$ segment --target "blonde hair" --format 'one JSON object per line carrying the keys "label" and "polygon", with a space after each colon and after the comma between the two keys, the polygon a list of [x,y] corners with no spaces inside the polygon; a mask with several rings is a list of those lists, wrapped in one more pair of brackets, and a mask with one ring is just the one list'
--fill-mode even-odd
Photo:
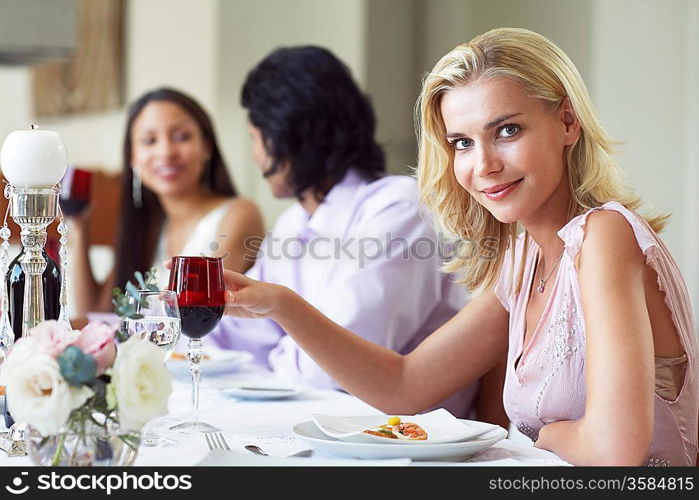
{"label": "blonde hair", "polygon": [[[567,148],[566,156],[569,187],[572,194],[569,210],[570,218],[610,201],[617,201],[632,211],[639,206],[640,200],[627,185],[623,172],[612,155],[613,143],[600,124],[583,81],[576,67],[563,51],[545,37],[529,30],[514,28],[502,28],[489,31],[457,47],[440,59],[424,80],[421,94],[416,106],[416,118],[419,148],[417,178],[423,203],[435,214],[437,224],[445,236],[456,242],[470,242],[480,246],[484,240],[497,242],[496,258],[456,255],[443,267],[446,272],[463,272],[463,282],[476,294],[492,288],[497,280],[509,245],[513,248],[517,237],[517,223],[501,223],[476,201],[457,181],[453,172],[453,149],[448,142],[440,108],[442,96],[450,90],[479,80],[500,77],[511,78],[526,94],[540,99],[555,110],[567,96],[580,125],[580,134],[576,143]],[[667,216],[645,218],[655,231],[660,231]],[[521,286],[521,274],[516,289]],[[524,241],[526,255],[527,234]]]}

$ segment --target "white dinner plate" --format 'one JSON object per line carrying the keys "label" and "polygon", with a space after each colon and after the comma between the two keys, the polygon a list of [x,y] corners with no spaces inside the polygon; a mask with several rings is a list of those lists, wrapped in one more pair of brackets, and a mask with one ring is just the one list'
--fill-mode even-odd
{"label": "white dinner plate", "polygon": [[425,430],[428,436],[426,440],[395,439],[369,434],[363,431],[374,429],[388,422],[389,415],[354,416],[342,417],[328,415],[314,414],[313,419],[317,427],[328,436],[342,441],[370,443],[379,443],[395,445],[423,446],[440,443],[471,440],[492,430],[496,426],[482,422],[458,419],[443,407],[423,414],[413,415],[398,415],[402,422],[414,422]]}
{"label": "white dinner plate", "polygon": [[225,386],[219,385],[219,388],[223,394],[237,398],[257,400],[269,400],[284,399],[294,397],[306,391],[306,387],[290,382],[273,379],[255,378],[257,379],[238,380],[226,381]]}
{"label": "white dinner plate", "polygon": [[[205,358],[200,363],[202,376],[206,376],[217,375],[234,371],[241,365],[250,361],[254,358],[249,352],[245,351],[210,349],[205,348],[204,349]],[[178,352],[168,360],[167,366],[173,375],[178,376],[189,376],[190,372],[190,362],[186,357],[186,353]]]}
{"label": "white dinner plate", "polygon": [[331,438],[323,433],[311,419],[296,425],[291,429],[294,436],[307,443],[317,451],[328,456],[343,458],[376,459],[409,458],[415,461],[459,461],[490,447],[507,436],[507,431],[501,427],[497,426],[485,434],[472,440],[444,443],[427,444],[422,446],[396,446],[391,444],[346,442]]}

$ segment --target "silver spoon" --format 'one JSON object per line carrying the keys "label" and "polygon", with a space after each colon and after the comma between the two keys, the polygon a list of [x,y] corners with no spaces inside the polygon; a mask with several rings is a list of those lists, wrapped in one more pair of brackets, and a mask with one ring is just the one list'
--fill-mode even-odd
{"label": "silver spoon", "polygon": [[[245,449],[253,453],[264,456],[270,456],[265,452],[259,447],[253,444],[245,445]],[[294,457],[309,457],[313,455],[313,450],[303,450],[292,454],[285,457],[285,458]]]}

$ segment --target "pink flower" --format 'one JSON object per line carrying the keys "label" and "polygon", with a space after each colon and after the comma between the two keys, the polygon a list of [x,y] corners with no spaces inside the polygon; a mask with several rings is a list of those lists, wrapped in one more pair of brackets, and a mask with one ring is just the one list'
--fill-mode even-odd
{"label": "pink flower", "polygon": [[48,320],[40,323],[29,331],[29,335],[33,338],[37,340],[38,345],[50,356],[55,359],[62,353],[67,346],[73,343],[75,336],[72,331],[62,324],[54,320]]}
{"label": "pink flower", "polygon": [[79,348],[85,353],[93,357],[97,364],[97,376],[103,374],[106,369],[112,366],[116,355],[116,346],[113,328],[104,323],[94,322],[87,325],[82,329],[77,337],[72,343]]}

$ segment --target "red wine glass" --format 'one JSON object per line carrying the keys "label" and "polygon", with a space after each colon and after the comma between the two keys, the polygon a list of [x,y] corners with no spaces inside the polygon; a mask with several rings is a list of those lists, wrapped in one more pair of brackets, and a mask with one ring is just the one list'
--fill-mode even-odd
{"label": "red wine glass", "polygon": [[177,256],[172,259],[169,288],[177,294],[177,300],[180,313],[182,334],[189,337],[187,357],[190,361],[193,388],[192,397],[194,412],[194,421],[182,423],[171,428],[178,430],[211,432],[219,429],[198,420],[199,388],[201,369],[200,364],[203,354],[201,339],[213,330],[221,318],[225,305],[225,288],[223,274],[222,258]]}
{"label": "red wine glass", "polygon": [[66,216],[71,217],[79,215],[86,209],[89,204],[90,200],[91,172],[74,167],[69,167],[61,182],[61,191],[59,201],[62,211]]}

